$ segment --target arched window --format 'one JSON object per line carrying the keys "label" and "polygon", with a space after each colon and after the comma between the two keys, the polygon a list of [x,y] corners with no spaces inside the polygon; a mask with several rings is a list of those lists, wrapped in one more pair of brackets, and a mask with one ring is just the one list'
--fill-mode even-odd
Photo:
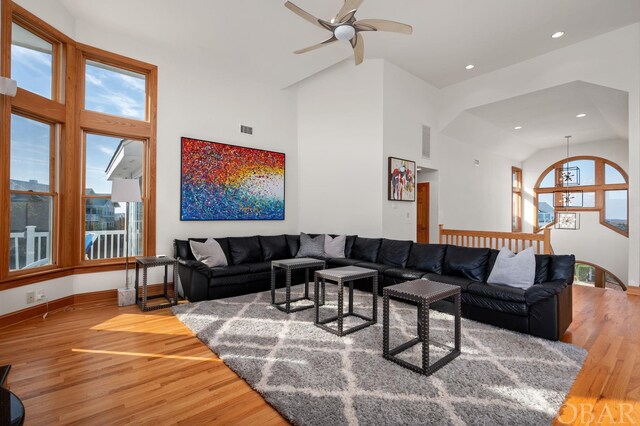
{"label": "arched window", "polygon": [[[577,156],[557,162],[548,167],[540,176],[534,188],[535,196],[534,202],[537,213],[536,230],[555,225],[556,217],[556,209],[575,211],[596,211],[600,213],[600,223],[605,226],[623,235],[628,236],[628,177],[625,171],[618,165],[604,158],[589,156]],[[574,174],[570,178],[574,181],[568,186],[565,181],[569,170]]]}
{"label": "arched window", "polygon": [[601,267],[592,263],[577,260],[575,264],[574,284],[590,285],[601,288],[610,288],[610,289],[626,291],[627,289],[626,285],[612,273]]}

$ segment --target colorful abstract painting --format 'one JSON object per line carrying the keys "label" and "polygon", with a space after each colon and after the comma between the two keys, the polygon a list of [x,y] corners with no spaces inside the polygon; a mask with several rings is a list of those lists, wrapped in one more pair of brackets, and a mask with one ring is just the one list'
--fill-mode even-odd
{"label": "colorful abstract painting", "polygon": [[182,137],[181,220],[187,221],[204,220],[284,220],[285,210],[285,154]]}
{"label": "colorful abstract painting", "polygon": [[388,195],[388,199],[394,201],[415,201],[416,174],[416,170],[415,162],[392,157],[389,157],[389,172]]}

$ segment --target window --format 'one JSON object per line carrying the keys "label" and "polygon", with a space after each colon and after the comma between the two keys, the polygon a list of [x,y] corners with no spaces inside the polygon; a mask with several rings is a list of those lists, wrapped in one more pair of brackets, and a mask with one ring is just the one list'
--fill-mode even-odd
{"label": "window", "polygon": [[10,259],[9,270],[29,269],[40,266],[48,265],[53,262],[53,234],[54,188],[55,184],[54,177],[55,163],[52,156],[54,149],[54,129],[52,125],[12,113],[11,118],[10,168]]}
{"label": "window", "polygon": [[520,168],[512,167],[512,232],[522,232],[522,206],[523,202],[522,193],[522,171]]}
{"label": "window", "polygon": [[85,109],[93,111],[126,117],[138,120],[144,120],[146,116],[146,77],[142,74],[91,60],[87,60],[85,66]]}
{"label": "window", "polygon": [[17,81],[20,88],[24,89],[46,98],[53,99],[54,67],[54,44],[31,32],[14,22],[12,26],[11,65],[11,77]]}
{"label": "window", "polygon": [[625,284],[614,275],[605,269],[597,265],[590,263],[576,260],[574,278],[574,284],[583,285],[588,285],[601,288],[610,288],[610,289],[626,291],[627,288]]}
{"label": "window", "polygon": [[141,255],[143,251],[143,214],[143,203],[130,203],[129,218],[125,222],[126,204],[111,203],[111,179],[116,178],[137,179],[141,186],[141,193],[144,197],[142,181],[144,142],[94,134],[85,134],[85,186],[84,194],[85,218],[85,241],[82,242],[87,260],[115,258],[125,256],[125,224],[129,225],[129,245],[130,255]]}
{"label": "window", "polygon": [[130,254],[153,255],[155,251],[155,153],[157,68],[152,65],[75,42],[10,0],[2,0],[2,57],[8,59],[0,63],[0,75],[10,75],[18,81],[19,93],[0,102],[0,122],[8,124],[0,129],[0,204],[8,207],[0,210],[0,234],[7,247],[0,250],[0,290],[75,273],[104,271],[124,268],[125,205],[110,202],[111,179],[118,177],[134,178],[141,187],[142,202],[129,205]]}
{"label": "window", "polygon": [[628,210],[627,190],[615,190],[611,191],[605,191],[604,202],[605,207],[604,212],[604,220],[609,225],[619,229],[624,233],[628,233]]}
{"label": "window", "polygon": [[[554,214],[557,209],[573,211],[593,211],[600,212],[600,223],[628,237],[628,178],[623,169],[616,164],[605,159],[597,157],[575,157],[570,159],[557,162],[542,173],[535,187],[535,203],[537,211],[537,229],[553,225],[555,221]],[[565,175],[570,171],[579,177],[579,182],[566,186]],[[579,173],[574,171],[575,166],[579,169]]]}

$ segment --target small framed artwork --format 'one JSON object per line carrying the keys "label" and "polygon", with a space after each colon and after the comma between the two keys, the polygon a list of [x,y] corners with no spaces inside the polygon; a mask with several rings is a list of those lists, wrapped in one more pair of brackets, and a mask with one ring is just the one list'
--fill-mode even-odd
{"label": "small framed artwork", "polygon": [[579,229],[580,225],[579,220],[579,214],[574,212],[556,212],[556,222],[555,227],[556,229],[575,230]]}
{"label": "small framed artwork", "polygon": [[414,202],[416,194],[416,165],[413,161],[401,159],[393,157],[389,157],[388,162],[388,200],[395,201],[405,201]]}

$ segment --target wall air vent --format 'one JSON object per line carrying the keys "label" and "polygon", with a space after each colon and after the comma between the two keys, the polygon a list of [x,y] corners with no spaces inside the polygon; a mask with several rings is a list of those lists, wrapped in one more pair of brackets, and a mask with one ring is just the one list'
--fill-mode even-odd
{"label": "wall air vent", "polygon": [[431,127],[424,125],[422,127],[422,157],[426,159],[430,159],[431,155]]}
{"label": "wall air vent", "polygon": [[241,124],[240,129],[241,133],[247,134],[249,135],[253,135],[253,128],[248,126],[242,125]]}

